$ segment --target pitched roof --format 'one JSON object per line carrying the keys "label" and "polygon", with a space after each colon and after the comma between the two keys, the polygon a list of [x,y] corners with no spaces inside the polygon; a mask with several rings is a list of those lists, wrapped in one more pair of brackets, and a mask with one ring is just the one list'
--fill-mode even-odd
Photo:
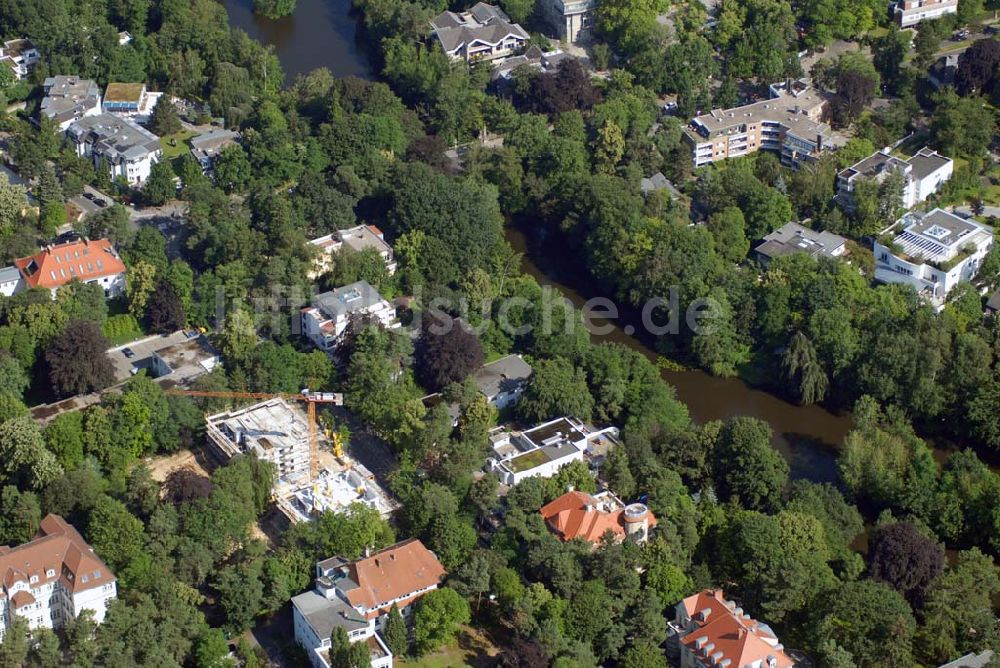
{"label": "pitched roof", "polygon": [[[592,543],[598,543],[607,531],[611,531],[619,541],[625,537],[625,508],[619,499],[607,492],[595,496],[581,491],[570,491],[542,507],[540,513],[551,529],[564,541],[582,538]],[[652,513],[645,509],[650,528],[656,525],[656,520]],[[642,504],[634,504],[636,508],[643,509]]]}
{"label": "pitched roof", "polygon": [[509,355],[483,366],[472,375],[478,390],[488,397],[492,397],[503,391],[509,391],[514,389],[521,383],[529,378],[532,373],[532,367],[518,355]]}
{"label": "pitched roof", "polygon": [[[59,516],[50,514],[43,519],[38,532],[32,541],[13,548],[0,547],[0,579],[3,589],[8,589],[18,582],[24,582],[35,586],[61,580],[64,587],[75,592],[103,586],[116,580],[115,576],[74,528]],[[28,592],[21,590],[10,596],[16,608],[31,602],[25,595],[30,596]],[[36,583],[31,583],[31,577],[37,578]],[[0,598],[8,594],[0,591]]]}
{"label": "pitched roof", "polygon": [[125,272],[126,268],[108,239],[90,240],[83,239],[46,248],[33,256],[16,259],[14,264],[20,271],[29,287],[56,288],[75,280],[87,281],[120,274]]}
{"label": "pitched roof", "polygon": [[446,572],[434,554],[424,546],[420,540],[411,539],[386,548],[369,556],[346,565],[351,582],[347,583],[341,581],[340,585],[352,605],[372,610],[380,608],[394,600],[409,597],[424,589],[437,585]]}
{"label": "pitched roof", "polygon": [[[730,602],[725,601],[722,592],[717,590],[706,590],[685,599],[682,603],[696,626],[679,641],[696,655],[716,666],[729,659],[728,665],[737,668],[752,665],[769,666],[768,659],[773,659],[773,668],[794,668],[795,663],[784,651],[775,634],[767,625],[752,619]],[[707,615],[701,615],[702,611],[707,611]]]}
{"label": "pitched roof", "polygon": [[500,8],[480,2],[475,5],[468,11],[460,14],[446,10],[432,20],[431,24],[446,53],[452,53],[464,45],[468,46],[474,42],[480,42],[495,45],[503,41],[506,37],[512,36],[525,40],[530,37],[519,24],[510,22],[509,18]]}

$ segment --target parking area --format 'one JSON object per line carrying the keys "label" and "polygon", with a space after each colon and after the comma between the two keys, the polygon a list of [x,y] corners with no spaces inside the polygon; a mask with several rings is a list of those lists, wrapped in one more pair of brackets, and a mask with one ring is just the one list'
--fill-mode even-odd
{"label": "parking area", "polygon": [[84,216],[100,211],[114,203],[111,197],[86,184],[82,193],[69,198],[69,203],[78,208]]}
{"label": "parking area", "polygon": [[114,365],[116,380],[120,382],[126,380],[134,373],[133,370],[151,369],[151,360],[153,353],[173,345],[182,343],[192,338],[190,332],[180,331],[167,335],[156,335],[107,350],[107,355]]}

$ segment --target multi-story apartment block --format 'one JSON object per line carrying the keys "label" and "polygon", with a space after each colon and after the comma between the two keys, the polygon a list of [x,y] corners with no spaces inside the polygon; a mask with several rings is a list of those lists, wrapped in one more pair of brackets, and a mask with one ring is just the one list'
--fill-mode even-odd
{"label": "multi-story apartment block", "polygon": [[270,462],[274,465],[277,481],[282,483],[307,480],[309,475],[310,455],[309,426],[304,415],[282,398],[275,398],[244,408],[220,413],[206,417],[206,434],[224,461],[239,454],[252,453],[262,460]]}
{"label": "multi-story apartment block", "polygon": [[972,280],[993,243],[993,233],[975,221],[964,219],[940,209],[922,215],[911,213],[906,215],[895,224],[902,229],[892,236],[885,235],[874,243],[873,250],[876,263],[875,279],[887,283],[898,283],[910,285],[934,307],[942,308],[948,293],[960,283]]}
{"label": "multi-story apartment block", "polygon": [[4,42],[0,49],[0,64],[9,67],[17,80],[22,80],[30,74],[40,60],[40,53],[29,38],[21,38]]}
{"label": "multi-story apartment block", "polygon": [[841,171],[837,178],[837,198],[846,209],[851,210],[854,206],[854,190],[859,182],[873,180],[880,183],[895,171],[903,174],[903,188],[901,205],[908,210],[938,191],[941,187],[953,175],[954,163],[950,158],[942,156],[932,149],[924,148],[910,159],[905,160],[892,156],[888,149],[884,149]]}
{"label": "multi-story apartment block", "polygon": [[574,43],[584,41],[589,38],[592,32],[593,13],[596,6],[596,0],[548,0],[543,4],[542,11],[547,15],[548,20],[556,31],[558,39],[563,42]]}
{"label": "multi-story apartment block", "polygon": [[313,298],[311,306],[301,309],[301,332],[319,349],[333,353],[341,341],[351,319],[355,317],[360,318],[368,318],[386,328],[398,328],[400,324],[396,317],[395,307],[382,297],[375,288],[366,281],[359,281],[329,292],[318,294]]}
{"label": "multi-story apartment block", "polygon": [[770,99],[727,110],[716,110],[695,117],[685,129],[685,136],[692,147],[694,167],[698,167],[728,158],[748,155],[761,150],[769,150],[779,153],[782,164],[791,167],[816,160],[823,153],[843,146],[846,140],[821,119],[827,100],[805,80],[787,81],[769,86]]}
{"label": "multi-story apartment block", "polygon": [[101,114],[101,96],[99,87],[95,81],[74,76],[60,75],[44,79],[43,88],[44,95],[40,107],[40,114],[55,123],[59,131],[65,132],[72,123],[84,117]]}
{"label": "multi-story apartment block", "polygon": [[895,5],[894,12],[896,20],[902,28],[912,27],[922,21],[937,19],[948,14],[955,14],[958,10],[959,0],[899,0]]}
{"label": "multi-story apartment block", "polygon": [[84,117],[72,123],[66,131],[67,137],[74,144],[78,156],[90,158],[98,169],[103,168],[108,170],[112,178],[122,177],[131,185],[141,185],[149,176],[153,164],[159,161],[162,155],[159,138],[131,120],[105,113]]}
{"label": "multi-story apartment block", "polygon": [[459,13],[448,11],[443,12],[431,21],[431,27],[444,52],[454,59],[462,59],[468,62],[480,60],[495,60],[511,55],[524,46],[530,35],[518,24],[511,22],[509,17],[498,7],[479,2],[465,12]]}
{"label": "multi-story apartment block", "polygon": [[91,610],[95,621],[99,623],[104,620],[108,605],[117,595],[117,581],[115,576],[74,528],[59,516],[50,514],[43,519],[38,532],[32,541],[13,548],[0,545],[0,641],[16,615],[26,619],[29,629],[47,628],[56,629],[86,610]]}
{"label": "multi-story apartment block", "polygon": [[726,599],[720,590],[704,590],[679,602],[675,607],[675,618],[670,622],[671,642],[679,644],[681,668],[793,668],[798,664],[786,651],[771,628],[767,624],[753,619],[732,601]]}
{"label": "multi-story apartment block", "polygon": [[151,117],[152,111],[164,94],[159,92],[149,92],[144,83],[109,83],[105,91],[103,105],[103,112],[131,119],[139,123],[147,123]]}
{"label": "multi-story apartment block", "polygon": [[314,280],[331,268],[334,255],[346,247],[355,252],[361,252],[367,249],[374,249],[383,259],[386,265],[387,272],[391,275],[395,273],[398,264],[394,259],[392,247],[385,241],[384,234],[379,228],[373,225],[359,225],[354,227],[337,231],[310,241],[311,245],[316,246],[320,251],[309,274],[310,279]]}

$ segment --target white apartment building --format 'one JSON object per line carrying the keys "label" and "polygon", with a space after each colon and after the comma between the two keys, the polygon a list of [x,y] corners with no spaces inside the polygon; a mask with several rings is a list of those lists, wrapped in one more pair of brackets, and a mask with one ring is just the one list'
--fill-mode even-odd
{"label": "white apartment building", "polygon": [[23,289],[25,284],[20,272],[16,266],[7,266],[0,269],[0,295],[7,297],[12,296]]}
{"label": "white apartment building", "polygon": [[359,281],[329,292],[318,294],[313,298],[311,306],[301,309],[301,331],[316,347],[329,353],[333,353],[340,342],[352,317],[367,317],[389,329],[398,328],[400,324],[396,317],[395,307],[382,297],[375,288],[366,281]]}
{"label": "white apartment building", "polygon": [[437,588],[446,573],[435,555],[416,539],[409,539],[354,561],[333,557],[317,563],[315,589],[292,598],[293,622],[296,640],[309,654],[313,668],[329,668],[328,656],[333,629],[339,626],[345,629],[352,643],[367,642],[371,652],[372,668],[392,668],[392,654],[376,630],[381,630],[394,603],[405,617],[410,614],[411,605],[425,594]]}
{"label": "white apartment building", "polygon": [[595,431],[573,417],[561,417],[521,432],[499,431],[491,435],[492,456],[487,459],[486,469],[497,474],[503,484],[513,486],[530,477],[552,477],[564,466],[572,462],[588,460],[596,464],[610,448],[618,445],[618,430],[614,426]]}
{"label": "white apartment building", "polygon": [[685,129],[685,136],[693,150],[693,165],[698,167],[729,158],[749,155],[760,150],[770,150],[779,153],[782,164],[796,168],[801,164],[814,161],[824,152],[837,149],[846,143],[846,139],[821,120],[827,100],[804,79],[796,81],[789,80],[769,86],[770,99],[726,110],[715,110],[695,117]]}
{"label": "white apartment building", "polygon": [[74,145],[78,156],[90,158],[96,167],[107,169],[112,178],[123,177],[130,185],[139,186],[149,177],[152,165],[160,160],[162,153],[159,138],[131,120],[106,113],[81,118],[70,125],[66,132],[68,138]]}
{"label": "white apartment building", "polygon": [[558,39],[563,42],[576,43],[587,40],[592,34],[593,15],[597,0],[547,0],[542,8],[552,26],[556,31]]}
{"label": "white apartment building", "polygon": [[939,191],[942,185],[951,178],[954,168],[954,161],[937,153],[933,149],[924,147],[911,158],[904,160],[891,155],[888,148],[882,150],[841,171],[837,178],[837,198],[848,211],[854,208],[853,194],[858,182],[873,180],[881,184],[892,172],[901,172],[903,176],[903,189],[901,205],[908,210],[927,199],[931,195]]}
{"label": "white apartment building", "polygon": [[901,28],[911,27],[925,20],[931,20],[940,18],[948,14],[957,14],[959,0],[899,0],[895,5],[894,12],[895,18]]}
{"label": "white apartment building", "polygon": [[22,38],[4,42],[0,49],[0,64],[9,67],[17,80],[22,80],[30,74],[40,60],[40,53],[30,39]]}
{"label": "white apartment building", "polygon": [[392,247],[385,241],[384,234],[379,228],[373,225],[358,225],[358,226],[342,230],[311,240],[310,244],[320,249],[319,255],[315,258],[313,267],[308,274],[309,280],[314,280],[331,269],[334,255],[346,247],[355,252],[361,252],[370,248],[375,250],[385,261],[387,272],[393,276],[398,266],[394,259]]}
{"label": "white apartment building", "polygon": [[274,464],[277,482],[308,481],[310,461],[309,429],[305,416],[282,398],[273,398],[248,407],[220,413],[206,417],[206,434],[224,462],[239,454],[253,453],[260,459]]}
{"label": "white apartment building", "polygon": [[74,528],[59,516],[50,514],[42,520],[37,535],[32,541],[13,548],[0,545],[0,641],[16,614],[27,621],[29,629],[47,628],[56,629],[88,609],[92,611],[94,620],[99,623],[104,620],[109,602],[117,597],[117,581],[115,576]]}
{"label": "white apartment building", "polygon": [[529,37],[528,33],[518,24],[511,22],[509,17],[498,7],[479,2],[467,11],[459,13],[448,11],[443,12],[431,21],[431,27],[444,52],[455,60],[464,60],[468,62],[483,60],[491,61],[512,55],[524,46]]}
{"label": "white apartment building", "polygon": [[924,215],[907,214],[895,224],[902,229],[890,238],[882,237],[874,243],[873,250],[876,263],[875,279],[887,283],[899,283],[913,286],[915,290],[937,308],[942,308],[949,292],[960,283],[974,279],[980,265],[993,243],[993,232],[975,221],[963,219],[938,208]]}
{"label": "white apartment building", "polygon": [[101,105],[102,99],[98,85],[95,81],[74,76],[59,75],[46,78],[43,84],[44,95],[40,107],[40,115],[54,122],[60,132],[65,132],[76,120],[101,113]]}

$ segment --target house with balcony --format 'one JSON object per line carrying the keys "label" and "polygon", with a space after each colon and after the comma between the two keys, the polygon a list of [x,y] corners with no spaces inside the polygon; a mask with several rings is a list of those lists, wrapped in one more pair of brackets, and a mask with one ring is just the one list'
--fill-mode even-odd
{"label": "house with balcony", "polygon": [[597,4],[596,0],[544,0],[542,7],[542,11],[548,21],[555,30],[558,41],[570,43],[584,42],[591,37],[594,18],[594,10]]}
{"label": "house with balcony", "polygon": [[104,112],[133,120],[138,123],[148,123],[155,106],[164,93],[148,91],[144,83],[109,83],[106,88],[102,107]]}
{"label": "house with balcony", "polygon": [[333,259],[335,255],[345,248],[355,252],[361,252],[368,249],[372,249],[380,255],[385,263],[388,274],[393,275],[398,267],[394,257],[392,247],[385,241],[384,234],[379,228],[373,225],[359,225],[354,227],[345,229],[312,240],[308,243],[320,250],[308,275],[310,280],[314,280],[332,268]]}
{"label": "house with balcony", "polygon": [[753,619],[732,600],[726,600],[721,590],[704,590],[681,601],[675,606],[674,619],[669,622],[670,637],[667,644],[680,650],[680,668],[795,668],[797,662],[785,650],[772,629],[766,623]]}
{"label": "house with balcony", "polygon": [[405,617],[409,617],[414,603],[427,593],[437,588],[446,573],[436,556],[417,539],[409,539],[351,562],[336,556],[317,563],[314,589],[291,599],[295,639],[308,653],[313,668],[330,668],[328,657],[333,629],[339,626],[345,629],[352,643],[365,642],[371,651],[372,668],[392,668],[392,654],[379,634],[394,603]]}
{"label": "house with balcony", "polygon": [[561,417],[522,431],[495,430],[490,437],[492,455],[487,459],[486,470],[495,473],[503,484],[513,486],[530,477],[552,477],[564,466],[575,461],[584,461],[594,468],[598,467],[610,449],[619,445],[617,427],[595,429],[572,417]]}
{"label": "house with balcony", "polygon": [[40,59],[40,53],[31,40],[26,38],[5,41],[0,48],[0,66],[6,66],[10,68],[16,80],[23,80],[33,71]]}
{"label": "house with balcony", "polygon": [[302,309],[300,313],[301,333],[318,348],[332,354],[340,343],[352,318],[368,319],[388,329],[398,328],[400,324],[397,319],[395,307],[380,295],[378,291],[366,281],[362,280],[313,297],[311,305]]}
{"label": "house with balcony", "polygon": [[816,258],[822,257],[839,258],[846,254],[846,238],[826,231],[816,231],[795,222],[791,222],[766,235],[753,252],[757,259],[765,266],[775,258],[798,253],[804,253]]}
{"label": "house with balcony", "polygon": [[50,290],[53,300],[61,287],[75,280],[88,284],[95,283],[103,289],[107,297],[119,296],[124,293],[126,267],[110,241],[106,239],[91,240],[81,239],[73,242],[47,246],[34,255],[15,259],[14,266],[21,274],[22,282],[21,288],[44,288]]}
{"label": "house with balcony", "polygon": [[657,525],[656,518],[644,503],[635,503],[626,505],[609,490],[594,495],[577,490],[570,490],[541,508],[540,513],[547,526],[561,541],[566,542],[579,538],[597,546],[609,532],[619,543],[628,538],[640,543],[648,541],[650,530]]}
{"label": "house with balcony", "polygon": [[112,179],[121,177],[133,186],[141,186],[149,176],[153,165],[163,156],[159,138],[132,120],[105,113],[81,118],[72,123],[66,131],[67,137],[79,156],[91,159],[96,168],[107,170]]}
{"label": "house with balcony", "polygon": [[43,628],[57,629],[86,610],[92,611],[94,622],[103,623],[109,603],[117,597],[117,580],[115,575],[84,540],[74,527],[59,516],[50,514],[43,519],[33,540],[15,547],[0,546],[0,642],[17,615],[25,620],[30,630]]}
{"label": "house with balcony", "polygon": [[40,115],[54,122],[60,132],[65,132],[71,124],[82,118],[96,115],[101,113],[102,98],[99,87],[95,81],[74,76],[57,75],[45,79],[43,83],[44,96],[40,105]]}
{"label": "house with balcony", "polygon": [[992,230],[972,220],[967,220],[938,208],[926,214],[908,213],[873,244],[876,280],[886,283],[899,283],[911,286],[936,309],[942,308],[949,293],[960,283],[972,280],[993,243],[994,237]]}
{"label": "house with balcony", "polygon": [[869,181],[881,183],[887,179],[890,174],[901,173],[903,178],[902,207],[909,210],[940,190],[943,184],[951,178],[954,170],[954,161],[925,146],[911,158],[905,160],[891,155],[888,148],[881,150],[838,173],[837,182],[837,199],[846,210],[851,211],[854,207],[854,191],[859,183]]}
{"label": "house with balcony", "polygon": [[938,19],[949,14],[957,14],[959,0],[898,0],[894,6],[894,18],[902,29],[914,26],[923,21]]}
{"label": "house with balcony", "polygon": [[445,53],[453,59],[469,62],[484,60],[491,61],[513,55],[522,49],[529,38],[528,33],[518,24],[511,22],[509,17],[498,7],[479,2],[467,11],[458,13],[450,11],[443,12],[431,21],[432,31]]}
{"label": "house with balcony", "polygon": [[684,136],[693,150],[693,166],[698,167],[729,158],[749,155],[761,150],[769,150],[779,154],[782,165],[794,168],[815,161],[824,153],[838,149],[846,143],[846,139],[821,120],[827,99],[806,80],[788,80],[769,86],[769,99],[726,110],[716,110],[694,117],[684,131]]}

